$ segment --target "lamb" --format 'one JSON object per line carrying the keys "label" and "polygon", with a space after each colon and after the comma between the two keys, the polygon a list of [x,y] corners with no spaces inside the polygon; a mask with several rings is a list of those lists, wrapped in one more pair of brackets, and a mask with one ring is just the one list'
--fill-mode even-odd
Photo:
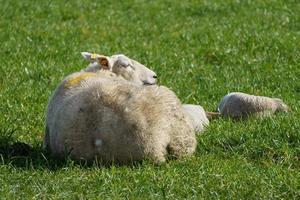
{"label": "lamb", "polygon": [[182,104],[183,108],[191,120],[194,128],[195,133],[199,133],[203,132],[208,125],[209,125],[209,121],[207,111],[206,113],[202,106],[198,105],[186,104]]}
{"label": "lamb", "polygon": [[280,99],[261,96],[256,96],[239,92],[233,92],[235,93],[230,93],[223,97],[221,101],[218,106],[218,110],[222,116],[229,117],[235,119],[244,119],[251,115],[265,117],[270,116],[277,112],[288,112],[289,110],[288,106]]}
{"label": "lamb", "polygon": [[[192,121],[174,93],[166,87],[154,85],[154,73],[151,77],[131,75],[131,76],[124,75],[125,70],[118,72],[120,76],[112,72],[116,65],[121,65],[118,67],[124,67],[122,63],[125,57],[121,56],[115,56],[109,57],[99,56],[98,61],[104,68],[95,72],[91,66],[81,72],[74,73],[67,77],[58,87],[50,100],[46,120],[46,132],[44,140],[44,148],[48,148],[56,157],[62,157],[69,156],[76,160],[92,160],[96,159],[106,163],[110,163],[114,162],[126,164],[132,161],[139,161],[146,158],[150,159],[155,163],[160,163],[165,161],[168,155],[176,157],[181,157],[191,155],[195,151],[196,145],[196,140]],[[130,62],[124,69],[131,68],[136,69]],[[145,84],[152,84],[148,86],[142,86]],[[131,60],[127,56],[125,60]]]}

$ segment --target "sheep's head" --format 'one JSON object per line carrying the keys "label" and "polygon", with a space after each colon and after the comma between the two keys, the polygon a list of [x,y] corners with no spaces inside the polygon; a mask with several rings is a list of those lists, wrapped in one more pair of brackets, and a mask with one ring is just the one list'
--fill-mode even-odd
{"label": "sheep's head", "polygon": [[140,63],[127,57],[126,56],[121,54],[117,55],[109,56],[105,56],[97,54],[94,54],[86,52],[82,52],[82,56],[91,63],[89,65],[85,70],[84,68],[84,71],[91,72],[95,72],[101,70],[109,70],[116,74],[117,75],[121,76],[125,79],[132,82],[143,85],[151,85],[156,84],[157,78],[156,74],[152,71]]}
{"label": "sheep's head", "polygon": [[274,101],[276,106],[276,112],[289,112],[290,110],[290,109],[282,100],[277,98],[273,98]]}

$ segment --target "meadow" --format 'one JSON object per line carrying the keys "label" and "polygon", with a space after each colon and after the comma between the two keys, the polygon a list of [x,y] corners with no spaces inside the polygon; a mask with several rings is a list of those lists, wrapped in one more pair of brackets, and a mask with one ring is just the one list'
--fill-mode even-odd
{"label": "meadow", "polygon": [[[300,2],[296,0],[192,0],[188,1],[172,0],[136,0],[68,1],[0,0],[0,175],[0,199],[300,199]],[[234,122],[228,119],[213,120],[205,132],[197,137],[198,144],[196,153],[191,157],[178,160],[173,160],[161,165],[154,165],[146,161],[133,166],[101,166],[96,163],[92,164],[76,163],[70,160],[58,161],[53,159],[41,149],[44,130],[45,112],[49,97],[58,84],[67,75],[88,65],[79,54],[83,51],[95,52],[106,55],[122,53],[146,65],[158,74],[159,84],[167,86],[175,92],[182,102],[202,105],[206,110],[213,111],[222,97],[229,92],[238,91],[259,95],[282,98],[291,108],[291,112],[287,114],[279,114],[267,119],[250,118],[248,121]],[[24,152],[18,142],[27,143],[31,148],[29,152]]]}

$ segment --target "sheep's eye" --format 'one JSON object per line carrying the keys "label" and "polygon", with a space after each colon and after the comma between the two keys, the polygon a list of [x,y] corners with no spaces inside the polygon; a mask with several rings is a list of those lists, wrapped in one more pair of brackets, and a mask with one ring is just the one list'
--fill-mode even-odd
{"label": "sheep's eye", "polygon": [[132,65],[128,63],[124,64],[126,63],[122,63],[121,66],[126,68],[131,67],[133,69],[134,69]]}
{"label": "sheep's eye", "polygon": [[127,67],[129,67],[134,70],[135,70],[135,68],[133,64],[129,63],[128,63]]}
{"label": "sheep's eye", "polygon": [[132,65],[129,66],[134,70],[135,70],[135,67]]}

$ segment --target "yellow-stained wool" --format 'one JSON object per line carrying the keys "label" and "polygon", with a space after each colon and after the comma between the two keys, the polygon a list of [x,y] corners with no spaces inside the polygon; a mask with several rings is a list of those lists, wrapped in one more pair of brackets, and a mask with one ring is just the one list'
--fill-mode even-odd
{"label": "yellow-stained wool", "polygon": [[73,87],[77,85],[82,81],[90,77],[95,77],[96,75],[95,73],[91,73],[85,72],[86,73],[81,73],[80,75],[73,77],[65,82],[64,87],[67,88]]}

